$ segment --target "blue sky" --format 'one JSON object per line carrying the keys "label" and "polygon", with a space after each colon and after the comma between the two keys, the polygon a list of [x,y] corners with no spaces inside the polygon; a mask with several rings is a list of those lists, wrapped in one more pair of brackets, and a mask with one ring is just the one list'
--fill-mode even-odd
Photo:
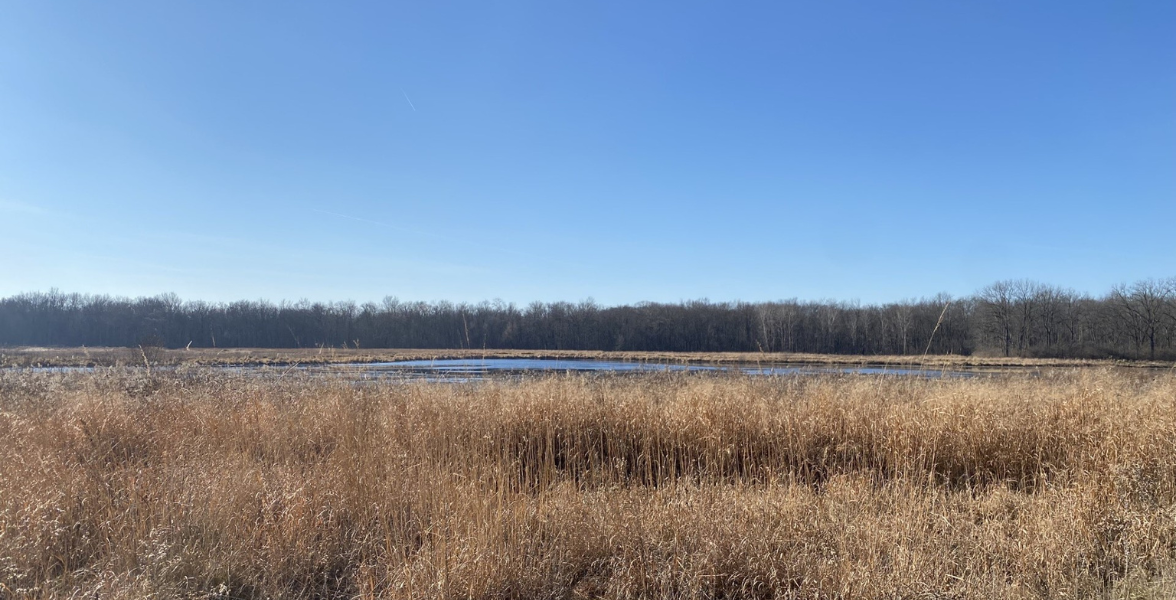
{"label": "blue sky", "polygon": [[664,2],[420,2],[16,2],[0,5],[0,295],[47,289],[134,296],[173,292],[190,299],[314,299],[582,300],[612,304],[638,301],[824,299],[884,302],[945,292],[963,296],[995,280],[1025,277],[1099,294],[1117,283],[1176,274],[1176,2]]}

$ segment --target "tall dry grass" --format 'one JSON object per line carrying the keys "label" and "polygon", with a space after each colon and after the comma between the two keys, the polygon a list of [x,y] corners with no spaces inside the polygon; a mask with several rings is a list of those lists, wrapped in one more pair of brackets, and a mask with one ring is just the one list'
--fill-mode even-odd
{"label": "tall dry grass", "polygon": [[674,364],[727,365],[757,365],[871,366],[904,368],[919,367],[954,370],[959,369],[985,370],[1019,368],[1032,369],[1116,366],[1146,369],[1166,369],[1174,367],[1173,361],[1156,361],[1104,359],[1043,358],[935,354],[915,355],[866,355],[775,352],[703,352],[491,349],[303,348],[183,348],[169,349],[158,347],[133,348],[119,347],[0,347],[0,368],[143,366],[145,361],[152,365],[199,367],[252,365],[257,366],[322,365],[423,360],[510,358],[593,360]]}
{"label": "tall dry grass", "polygon": [[0,597],[421,598],[1163,598],[1176,594],[1176,382],[1172,375],[1083,370],[1044,376],[937,380],[859,377],[779,378],[680,376],[570,377],[476,384],[363,384],[307,379],[241,377],[204,371],[164,373],[114,370],[82,375],[0,372]]}

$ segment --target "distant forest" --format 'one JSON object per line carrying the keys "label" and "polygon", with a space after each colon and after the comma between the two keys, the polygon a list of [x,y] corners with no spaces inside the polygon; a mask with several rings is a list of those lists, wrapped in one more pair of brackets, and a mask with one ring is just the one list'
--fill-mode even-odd
{"label": "distant forest", "polygon": [[1119,286],[1099,298],[1027,280],[999,281],[966,298],[938,297],[877,305],[828,301],[646,303],[607,307],[590,302],[533,303],[524,307],[498,301],[473,304],[442,302],[403,302],[391,297],[378,304],[242,301],[227,303],[184,301],[173,294],[134,299],[57,292],[20,294],[0,300],[0,346],[40,346],[295,347],[550,349],[573,350],[799,352],[846,354],[975,354],[1052,357],[1176,358],[1176,281],[1175,277]]}

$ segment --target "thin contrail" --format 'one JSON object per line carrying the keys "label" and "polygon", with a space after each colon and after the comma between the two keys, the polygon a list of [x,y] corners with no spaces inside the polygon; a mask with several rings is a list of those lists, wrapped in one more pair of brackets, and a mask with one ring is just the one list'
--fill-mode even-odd
{"label": "thin contrail", "polygon": [[402,89],[404,88],[400,88],[403,94],[410,106],[413,110],[414,112],[416,111],[415,107],[407,95],[407,93]]}

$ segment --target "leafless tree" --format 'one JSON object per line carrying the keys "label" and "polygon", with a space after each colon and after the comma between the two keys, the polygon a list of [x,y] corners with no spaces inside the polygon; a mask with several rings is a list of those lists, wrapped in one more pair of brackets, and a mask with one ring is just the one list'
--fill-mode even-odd
{"label": "leafless tree", "polygon": [[1112,289],[1111,298],[1120,311],[1121,318],[1132,333],[1138,346],[1147,345],[1149,358],[1155,360],[1157,339],[1167,326],[1172,312],[1170,306],[1173,300],[1174,292],[1171,280],[1161,280],[1147,279],[1128,286],[1120,285]]}
{"label": "leafless tree", "polygon": [[1005,357],[1010,356],[1014,326],[1013,313],[1014,295],[1012,283],[1007,281],[1000,281],[992,284],[980,290],[977,296],[983,313],[984,325],[990,332],[995,332],[1003,344],[1003,352]]}

